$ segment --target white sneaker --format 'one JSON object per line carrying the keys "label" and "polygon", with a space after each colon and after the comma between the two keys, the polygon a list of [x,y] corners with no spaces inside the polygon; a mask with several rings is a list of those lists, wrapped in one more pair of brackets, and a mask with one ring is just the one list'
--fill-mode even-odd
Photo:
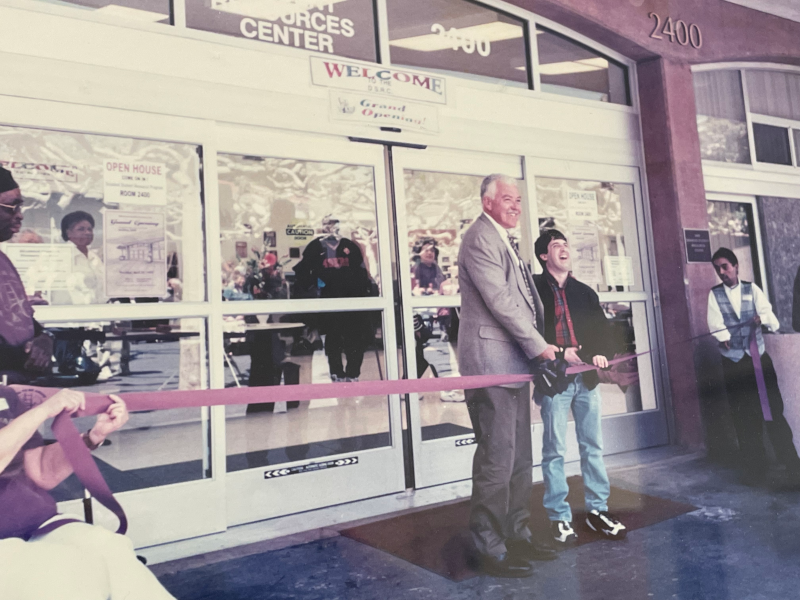
{"label": "white sneaker", "polygon": [[574,544],[577,540],[577,535],[572,527],[572,524],[568,521],[551,521],[551,531],[555,541],[561,544],[568,545]]}
{"label": "white sneaker", "polygon": [[615,517],[607,511],[602,511],[592,510],[587,514],[586,523],[589,528],[594,531],[602,534],[606,537],[613,540],[620,540],[625,538],[627,533],[626,527]]}
{"label": "white sneaker", "polygon": [[112,371],[108,365],[107,365],[102,367],[102,368],[98,375],[97,380],[99,382],[103,382],[107,381],[113,377],[114,375]]}
{"label": "white sneaker", "polygon": [[440,396],[441,401],[446,402],[465,402],[465,395],[463,390],[453,390],[449,391],[441,391]]}

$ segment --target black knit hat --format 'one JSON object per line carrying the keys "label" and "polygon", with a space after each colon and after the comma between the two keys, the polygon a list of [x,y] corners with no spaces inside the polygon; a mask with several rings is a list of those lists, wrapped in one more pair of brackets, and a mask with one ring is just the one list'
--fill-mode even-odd
{"label": "black knit hat", "polygon": [[2,193],[13,190],[19,188],[18,184],[15,181],[10,171],[0,166],[0,193]]}

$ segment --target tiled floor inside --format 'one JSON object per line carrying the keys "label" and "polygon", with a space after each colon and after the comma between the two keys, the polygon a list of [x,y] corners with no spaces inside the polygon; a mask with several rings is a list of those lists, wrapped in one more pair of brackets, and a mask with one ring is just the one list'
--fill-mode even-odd
{"label": "tiled floor inside", "polygon": [[800,597],[796,586],[800,576],[800,492],[748,487],[740,484],[734,472],[697,455],[683,455],[664,449],[608,459],[614,486],[696,505],[697,511],[630,533],[626,542],[599,542],[563,551],[556,562],[537,564],[535,576],[524,580],[505,580],[482,576],[458,584],[368,546],[339,536],[335,527],[284,540],[271,540],[155,565],[154,570],[179,600],[223,599],[234,600],[286,599],[330,600],[461,599],[513,600],[543,597],[552,600],[672,599],[685,600],[787,600]]}

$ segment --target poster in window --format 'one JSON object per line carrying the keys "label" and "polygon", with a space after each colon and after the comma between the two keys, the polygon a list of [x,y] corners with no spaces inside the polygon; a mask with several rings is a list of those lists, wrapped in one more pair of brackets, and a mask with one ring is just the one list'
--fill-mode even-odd
{"label": "poster in window", "polygon": [[580,281],[588,285],[603,284],[600,257],[600,243],[598,231],[598,208],[596,191],[585,191],[567,190],[568,223],[570,231],[570,245],[572,252],[573,275]]}
{"label": "poster in window", "polygon": [[106,295],[110,297],[162,297],[166,291],[167,277],[165,217],[163,212],[110,211],[104,212],[104,251],[106,270]]}

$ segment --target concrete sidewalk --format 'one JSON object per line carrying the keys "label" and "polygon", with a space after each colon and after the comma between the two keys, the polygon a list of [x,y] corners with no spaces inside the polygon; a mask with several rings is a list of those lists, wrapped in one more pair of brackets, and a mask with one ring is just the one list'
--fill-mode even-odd
{"label": "concrete sidewalk", "polygon": [[563,551],[556,562],[536,564],[536,575],[526,580],[505,580],[482,576],[458,584],[388,554],[338,535],[337,528],[224,550],[156,565],[152,568],[178,600],[224,599],[237,600],[283,599],[412,600],[472,599],[505,600],[540,598],[551,600],[673,599],[686,600],[787,600],[800,597],[800,515],[797,510],[800,493],[746,487],[739,483],[735,473],[695,455],[683,455],[664,449],[608,460],[614,486],[699,506],[699,510],[631,533],[625,542],[599,542]]}

